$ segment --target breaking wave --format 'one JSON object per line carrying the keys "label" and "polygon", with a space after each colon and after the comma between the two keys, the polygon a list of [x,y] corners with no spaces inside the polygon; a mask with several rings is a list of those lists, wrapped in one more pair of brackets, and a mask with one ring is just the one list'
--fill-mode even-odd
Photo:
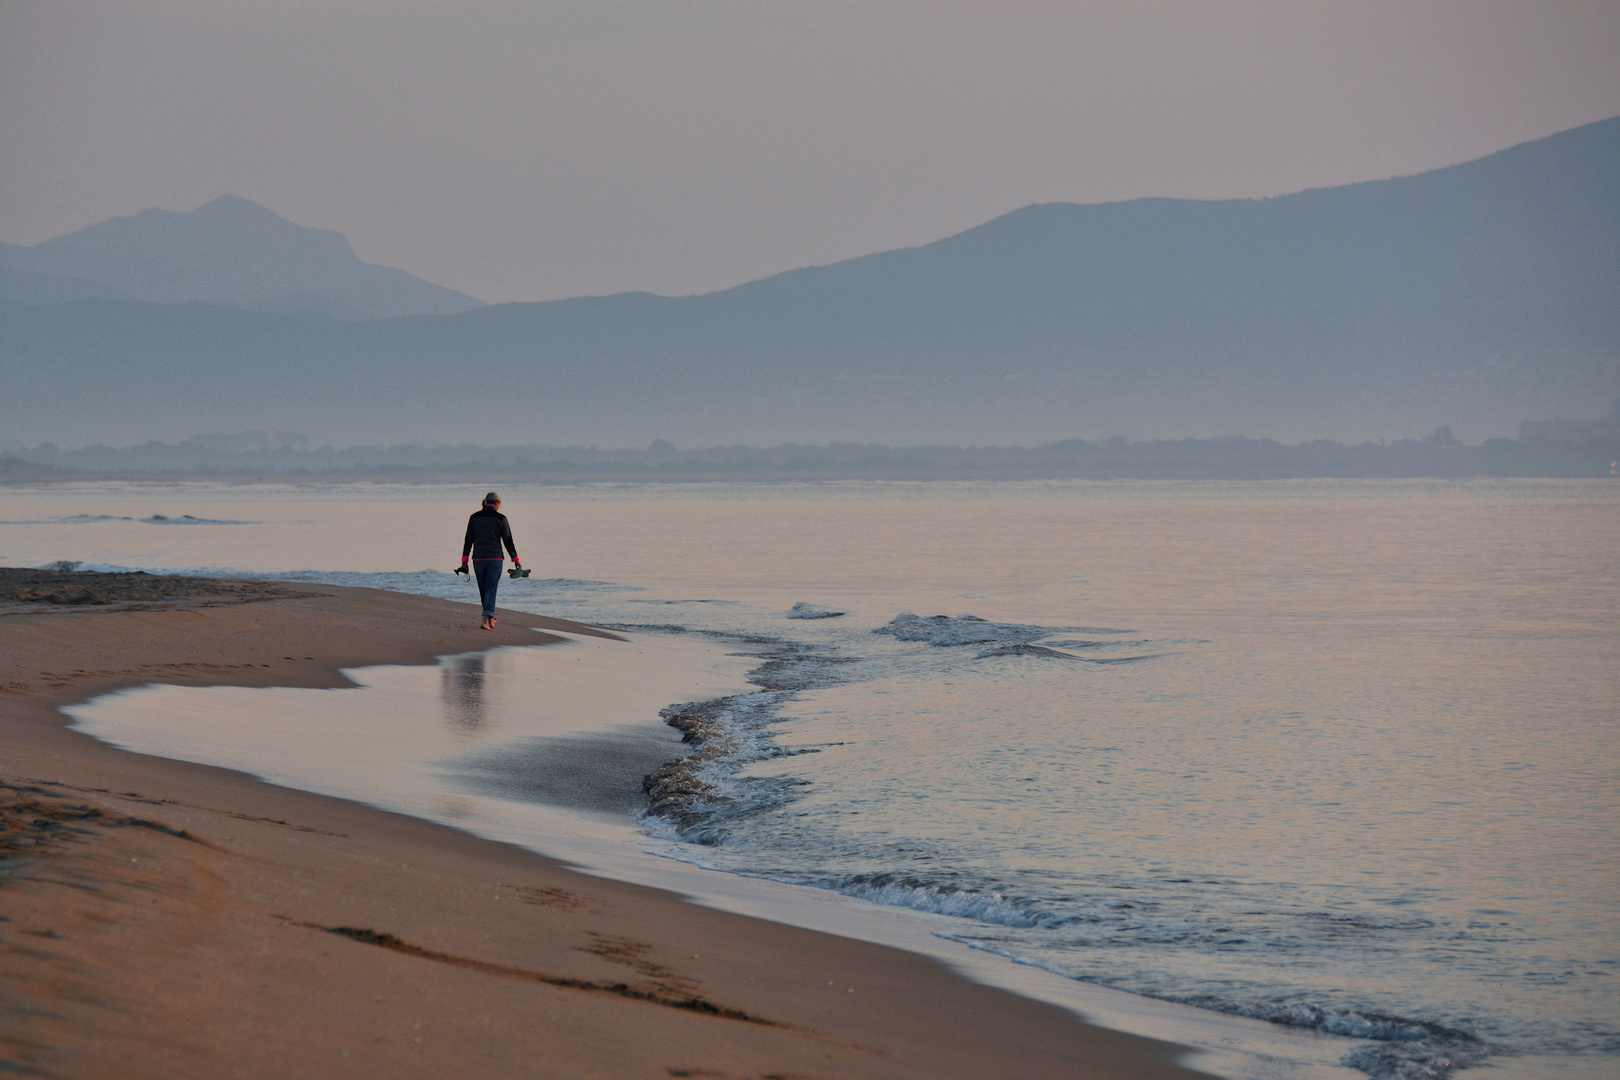
{"label": "breaking wave", "polygon": [[[998,645],[1009,646],[1034,643],[1058,633],[1073,634],[1112,635],[1131,633],[1123,629],[1079,627],[1046,627],[1027,624],[992,622],[970,614],[955,616],[921,616],[903,611],[887,624],[874,629],[873,633],[890,635],[901,641],[924,642],[934,646],[949,647],[972,645]],[[1115,643],[1109,642],[1064,642],[1071,647],[1089,647]]]}
{"label": "breaking wave", "polygon": [[845,612],[830,609],[816,605],[797,601],[784,617],[789,619],[802,620],[815,620],[835,618],[844,616]]}
{"label": "breaking wave", "polygon": [[183,515],[173,518],[160,514],[154,514],[146,518],[138,519],[144,523],[158,525],[240,525],[255,524],[255,522],[243,520],[219,519],[210,519],[195,517],[191,515]]}

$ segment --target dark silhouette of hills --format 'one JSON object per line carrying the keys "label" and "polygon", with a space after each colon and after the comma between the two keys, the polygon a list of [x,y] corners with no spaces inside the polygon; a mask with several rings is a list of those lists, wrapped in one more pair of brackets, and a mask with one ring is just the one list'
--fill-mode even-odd
{"label": "dark silhouette of hills", "polygon": [[1607,416],[1594,420],[1567,420],[1563,419],[1528,421],[1521,424],[1519,437],[1522,441],[1545,440],[1557,442],[1604,441],[1620,444],[1620,398],[1616,400]]}
{"label": "dark silhouette of hills", "polygon": [[685,482],[722,480],[967,479],[1268,479],[1474,477],[1613,478],[1620,466],[1620,425],[1600,422],[1560,422],[1558,438],[1491,439],[1473,446],[1459,442],[1445,426],[1423,438],[1349,444],[1317,439],[1292,446],[1272,440],[1237,437],[1136,441],[1118,437],[1093,441],[1074,439],[1032,447],[891,446],[868,444],[721,446],[679,449],[664,439],[639,448],[526,445],[419,445],[318,447],[298,433],[264,430],[202,435],[175,443],[151,442],[121,450],[102,446],[65,450],[47,441],[36,447],[10,447],[0,459],[0,483],[31,483],[63,479],[197,476],[255,481],[308,478],[451,481],[473,475],[489,480]]}
{"label": "dark silhouette of hills", "polygon": [[33,305],[94,297],[162,303],[202,302],[224,307],[291,312],[317,312],[345,319],[370,319],[415,314],[453,314],[483,306],[480,301],[397,270],[360,262],[342,234],[299,226],[246,199],[225,195],[187,214],[154,209],[110,220],[32,246],[0,245],[0,298]]}
{"label": "dark silhouette of hills", "polygon": [[323,441],[450,441],[642,445],[657,436],[692,444],[853,441],[895,444],[1031,444],[1114,433],[1161,438],[1238,434],[1295,439],[1417,435],[1447,423],[1468,439],[1511,433],[1526,418],[1583,414],[1620,392],[1620,117],[1430,173],[1257,200],[1167,200],[1029,207],[930,245],[784,273],[722,292],[678,299],[635,293],[361,323],[194,305],[160,307],[105,298],[7,310],[0,338],[0,372],[28,404],[6,408],[39,427],[54,409],[62,436],[92,414],[101,439],[182,438],[197,431],[270,426],[307,430]]}

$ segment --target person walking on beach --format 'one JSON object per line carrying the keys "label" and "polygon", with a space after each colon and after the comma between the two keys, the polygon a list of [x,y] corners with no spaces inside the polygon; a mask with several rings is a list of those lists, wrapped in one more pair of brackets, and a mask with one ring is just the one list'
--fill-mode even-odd
{"label": "person walking on beach", "polygon": [[507,518],[499,512],[501,501],[497,493],[492,491],[485,496],[481,510],[470,516],[464,540],[459,573],[467,574],[470,553],[473,573],[477,582],[482,602],[483,616],[480,629],[492,630],[496,623],[495,612],[496,596],[504,561],[503,548],[510,553],[515,567],[521,567]]}

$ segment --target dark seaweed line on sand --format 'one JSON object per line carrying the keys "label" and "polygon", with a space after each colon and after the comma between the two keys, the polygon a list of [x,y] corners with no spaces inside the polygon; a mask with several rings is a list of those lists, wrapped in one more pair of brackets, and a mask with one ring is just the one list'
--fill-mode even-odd
{"label": "dark seaweed line on sand", "polygon": [[625,983],[604,983],[541,972],[462,957],[427,949],[404,941],[394,935],[367,928],[332,926],[294,920],[281,916],[271,916],[289,924],[330,933],[403,954],[488,974],[534,982],[569,989],[609,994],[671,1008],[752,1024],[776,1028],[787,1028],[791,1026],[693,996],[673,997],[635,988]]}
{"label": "dark seaweed line on sand", "polygon": [[208,847],[213,846],[186,831],[147,819],[108,813],[94,806],[61,802],[58,794],[37,786],[0,782],[0,877],[14,860],[58,851],[62,843],[73,839],[91,824],[109,827],[131,827],[147,829],[178,839]]}

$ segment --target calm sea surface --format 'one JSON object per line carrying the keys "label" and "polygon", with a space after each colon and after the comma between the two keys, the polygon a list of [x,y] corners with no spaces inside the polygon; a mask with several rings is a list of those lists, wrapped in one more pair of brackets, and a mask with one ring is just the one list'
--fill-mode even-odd
{"label": "calm sea surface", "polygon": [[[664,853],[712,867],[832,889],[886,904],[958,915],[958,939],[1077,978],[1229,1012],[1371,1039],[1349,1063],[1378,1076],[1444,1075],[1445,1063],[1479,1062],[1518,1075],[1620,1075],[1620,485],[1612,482],[1408,482],[879,484],[524,487],[501,491],[531,580],[502,583],[504,605],[713,642],[758,658],[752,693],[683,704],[720,736],[688,795],[642,823]],[[0,563],[38,566],[53,562],[270,574],[476,598],[450,570],[480,490],[406,486],[81,485],[0,489]]]}

